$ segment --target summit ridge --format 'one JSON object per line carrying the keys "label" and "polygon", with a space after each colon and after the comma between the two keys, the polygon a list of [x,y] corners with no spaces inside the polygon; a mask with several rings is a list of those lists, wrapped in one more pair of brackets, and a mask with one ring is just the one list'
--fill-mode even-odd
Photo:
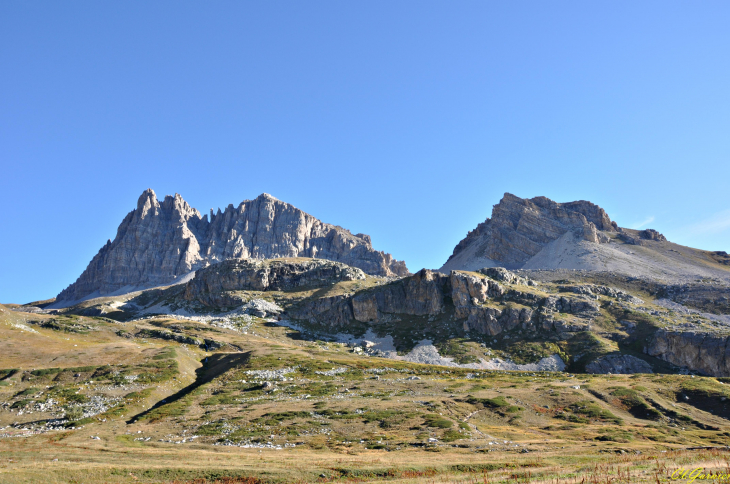
{"label": "summit ridge", "polygon": [[78,279],[58,295],[57,301],[77,301],[84,298],[140,288],[173,283],[196,270],[227,259],[269,259],[285,257],[306,257],[326,259],[341,262],[378,276],[403,276],[409,273],[404,262],[396,260],[389,254],[373,249],[370,237],[363,234],[354,235],[344,228],[325,223],[293,206],[265,193],[252,200],[245,200],[235,207],[231,204],[223,211],[211,212],[210,219],[191,206],[178,194],[166,196],[161,203],[152,189],[146,189],[139,198],[136,208],[127,215],[118,228],[116,237],[101,248]]}

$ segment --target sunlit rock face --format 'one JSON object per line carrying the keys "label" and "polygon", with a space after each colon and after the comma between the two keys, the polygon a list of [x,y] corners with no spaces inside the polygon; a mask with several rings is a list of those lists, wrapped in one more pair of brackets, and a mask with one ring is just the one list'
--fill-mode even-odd
{"label": "sunlit rock face", "polygon": [[333,260],[358,268],[369,274],[383,276],[403,276],[408,274],[405,262],[395,260],[390,254],[374,250],[369,236],[362,234],[354,235],[345,229],[325,223],[293,206],[266,194],[243,202],[237,207],[230,205],[223,211],[204,216],[185,202],[180,195],[166,196],[162,202],[158,201],[153,190],[148,189],[139,198],[136,209],[129,213],[122,222],[113,241],[109,241],[92,260],[78,280],[58,295],[58,301],[74,301],[93,295],[103,295],[125,290],[171,283],[194,270],[228,259],[267,259],[291,257],[306,257]]}
{"label": "sunlit rock face", "polygon": [[[596,243],[607,242],[606,232],[615,232],[619,229],[602,208],[588,201],[579,201],[567,203],[557,203],[545,197],[537,197],[530,199],[523,199],[506,192],[502,199],[493,209],[492,216],[472,230],[455,248],[452,255],[441,270],[447,271],[452,269],[471,270],[489,265],[490,260],[492,265],[513,268],[518,268],[538,253],[548,244],[570,232],[576,239]],[[470,267],[471,260],[478,260],[476,267]]]}

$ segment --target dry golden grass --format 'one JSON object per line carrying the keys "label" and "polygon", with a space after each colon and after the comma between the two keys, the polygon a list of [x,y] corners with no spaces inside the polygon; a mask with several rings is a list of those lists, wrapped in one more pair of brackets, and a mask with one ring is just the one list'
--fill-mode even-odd
{"label": "dry golden grass", "polygon": [[327,450],[298,449],[283,451],[197,446],[150,445],[142,447],[128,447],[105,436],[103,440],[87,442],[75,435],[59,439],[40,437],[11,442],[0,442],[0,480],[5,483],[121,483],[142,482],[157,483],[188,482],[272,482],[303,483],[308,482],[471,483],[593,483],[597,484],[670,482],[673,471],[684,468],[690,471],[700,468],[706,473],[728,473],[730,469],[730,456],[726,450],[706,450],[657,452],[650,449],[638,455],[634,452],[602,454],[587,446],[576,445],[566,449],[538,451],[520,455],[499,453],[477,454],[454,450],[436,453],[413,450],[398,452],[367,450],[356,453],[337,453]]}
{"label": "dry golden grass", "polygon": [[[82,333],[43,328],[27,321],[46,317],[8,311],[0,313],[0,368],[20,371],[1,376],[0,400],[9,404],[0,410],[0,483],[178,482],[370,482],[495,483],[499,482],[568,483],[666,482],[674,468],[693,466],[722,470],[729,466],[725,450],[686,450],[695,447],[724,447],[730,440],[730,428],[726,404],[730,394],[716,379],[673,375],[583,375],[480,371],[477,378],[467,378],[467,370],[356,356],[343,345],[292,339],[292,330],[257,320],[247,334],[166,318],[119,324],[96,318],[79,318],[80,323],[95,328]],[[11,406],[26,399],[42,400],[49,394],[125,397],[123,414],[113,409],[69,428],[38,433],[29,430],[55,415],[44,411],[21,412]],[[171,328],[177,325],[190,337],[211,337],[228,344],[215,353],[165,340],[132,336],[142,329]],[[142,384],[124,382],[122,375],[142,373],[153,364],[175,360],[175,366],[161,380]],[[31,369],[107,366],[116,367],[119,377],[100,381],[97,370],[33,374]],[[249,371],[292,368],[285,381],[274,379],[276,391],[264,389]],[[335,368],[348,370],[331,376],[321,373]],[[253,447],[226,446],[225,442]],[[128,338],[116,334],[122,328]]]}

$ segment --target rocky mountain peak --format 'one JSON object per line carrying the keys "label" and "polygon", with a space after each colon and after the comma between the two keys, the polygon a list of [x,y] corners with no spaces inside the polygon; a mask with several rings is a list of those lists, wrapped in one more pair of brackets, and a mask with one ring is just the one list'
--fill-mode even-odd
{"label": "rocky mountain peak", "polygon": [[606,212],[599,206],[588,201],[583,200],[565,203],[558,203],[544,196],[540,196],[527,200],[522,199],[513,195],[507,193],[503,199],[503,203],[508,196],[512,201],[522,205],[526,205],[533,204],[543,209],[548,211],[554,216],[559,217],[565,213],[576,213],[582,215],[589,222],[595,225],[598,230],[614,232],[617,228],[616,224],[612,222]]}
{"label": "rocky mountain peak", "polygon": [[178,194],[167,196],[159,203],[153,189],[146,189],[138,199],[137,208],[128,214],[119,226],[116,238],[102,248],[76,282],[58,295],[58,301],[76,301],[91,295],[101,295],[176,282],[178,278],[207,265],[229,259],[272,259],[284,257],[307,257],[333,260],[353,266],[373,275],[390,276],[403,276],[409,273],[404,263],[383,252],[373,250],[369,236],[363,234],[353,235],[346,229],[325,223],[287,203],[265,193],[252,200],[247,200],[235,207],[231,204],[222,212],[203,217]]}
{"label": "rocky mountain peak", "polygon": [[[525,262],[542,250],[545,245],[569,232],[583,240],[599,243],[607,237],[601,232],[615,232],[618,228],[602,208],[588,201],[580,201],[565,203],[559,203],[542,196],[529,199],[524,199],[506,192],[500,202],[493,207],[492,217],[480,224],[461,241],[457,245],[445,268],[461,254],[473,259],[481,259],[484,266],[502,265],[513,268],[521,267]],[[468,248],[470,254],[464,254]],[[463,268],[457,262],[456,267]]]}
{"label": "rocky mountain peak", "polygon": [[452,270],[476,271],[485,267],[504,267],[510,269],[541,270],[565,270],[607,271],[634,277],[661,278],[666,281],[694,280],[698,277],[715,277],[721,280],[730,280],[724,260],[711,253],[674,244],[655,229],[638,230],[619,227],[600,206],[585,200],[561,203],[542,197],[524,199],[506,192],[500,202],[493,207],[492,215],[472,230],[456,246],[451,256],[440,270],[447,273]]}
{"label": "rocky mountain peak", "polygon": [[[533,258],[542,252],[548,245],[553,246],[560,240],[563,245],[584,242],[599,244],[606,244],[621,230],[617,225],[600,206],[584,200],[564,203],[560,203],[543,196],[526,199],[521,198],[510,193],[505,193],[499,203],[493,207],[492,216],[468,233],[466,237],[458,243],[442,270],[463,269],[473,270],[483,267],[503,266],[514,269],[523,267]],[[555,253],[545,257],[552,263],[560,264],[561,259]]]}
{"label": "rocky mountain peak", "polygon": [[159,204],[157,200],[155,192],[151,188],[147,188],[140,196],[137,203],[137,211],[141,217],[145,217],[148,212],[152,209],[159,208]]}
{"label": "rocky mountain peak", "polygon": [[153,205],[157,203],[156,195],[153,189],[149,188],[142,192],[142,193],[138,199],[137,205],[137,209],[142,209],[146,204]]}

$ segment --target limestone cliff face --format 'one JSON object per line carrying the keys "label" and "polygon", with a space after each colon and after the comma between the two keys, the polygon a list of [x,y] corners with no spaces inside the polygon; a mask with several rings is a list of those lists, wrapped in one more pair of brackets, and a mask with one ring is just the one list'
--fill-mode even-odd
{"label": "limestone cliff face", "polygon": [[76,282],[58,295],[57,301],[76,301],[92,294],[103,295],[128,288],[145,287],[176,282],[177,278],[210,264],[233,258],[268,259],[287,257],[308,257],[338,261],[361,269],[370,274],[384,276],[403,276],[409,273],[404,262],[393,259],[391,255],[373,249],[369,236],[361,234],[354,235],[345,229],[325,223],[291,205],[266,194],[243,202],[237,208],[230,204],[224,211],[210,214],[210,220],[188,205],[180,195],[168,196],[160,203],[152,190],[148,189],[140,197],[136,209],[127,215],[118,229],[116,237],[102,248]]}
{"label": "limestone cliff face", "polygon": [[414,315],[426,315],[439,314],[444,311],[444,298],[448,277],[434,271],[424,269],[409,277],[371,290],[360,292],[352,296],[338,296],[322,298],[310,301],[288,311],[288,316],[297,320],[303,320],[324,325],[330,328],[345,328],[354,321],[363,322],[378,322],[397,314]]}
{"label": "limestone cliff face", "polygon": [[730,336],[690,331],[685,332],[677,331],[659,330],[655,334],[646,349],[646,353],[678,366],[689,368],[707,375],[725,377],[730,376]]}
{"label": "limestone cliff face", "polygon": [[[506,192],[500,203],[494,206],[492,217],[479,225],[458,243],[444,267],[449,266],[449,262],[466,250],[470,250],[471,256],[495,262],[504,267],[517,268],[539,252],[549,243],[570,232],[582,240],[598,243],[607,240],[601,232],[615,232],[619,228],[610,219],[603,209],[587,201],[579,201],[561,204],[544,197],[522,199]],[[463,267],[449,267],[449,269],[458,269]]]}
{"label": "limestone cliff face", "polygon": [[388,285],[373,291],[369,291],[355,295],[352,299],[353,316],[355,320],[363,322],[377,321],[385,314],[400,314],[417,315],[438,314],[444,310],[444,299],[443,286],[446,278],[439,273],[427,270],[423,270],[397,284]]}
{"label": "limestone cliff face", "polygon": [[[447,310],[446,298],[452,298],[454,309],[454,317],[462,323],[465,330],[492,336],[518,328],[527,332],[550,331],[565,333],[584,331],[592,318],[598,316],[598,305],[592,300],[583,296],[573,297],[541,296],[513,289],[508,290],[495,279],[453,270],[449,276],[437,272],[424,269],[407,278],[350,296],[323,298],[308,302],[288,312],[288,317],[320,324],[335,329],[345,328],[353,322],[372,323],[387,321],[402,315],[427,316],[440,316]],[[521,279],[503,269],[488,271],[493,276],[519,283]],[[552,317],[557,312],[576,316],[574,324]],[[526,307],[519,308],[499,305],[506,302],[516,302]]]}

